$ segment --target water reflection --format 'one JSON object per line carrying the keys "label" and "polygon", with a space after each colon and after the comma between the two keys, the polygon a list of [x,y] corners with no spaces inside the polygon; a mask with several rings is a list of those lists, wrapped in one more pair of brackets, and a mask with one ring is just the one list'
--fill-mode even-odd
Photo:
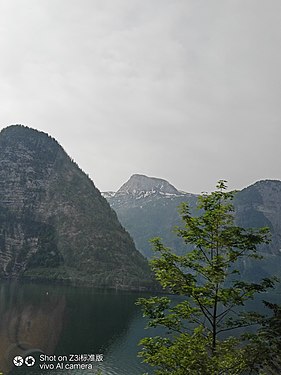
{"label": "water reflection", "polygon": [[13,359],[17,354],[24,357],[30,354],[41,353],[46,353],[50,354],[54,352],[59,340],[62,329],[63,318],[65,310],[65,299],[64,295],[57,295],[54,293],[50,293],[44,288],[38,288],[32,285],[22,287],[14,283],[12,284],[2,284],[0,287],[0,350],[1,354],[0,361],[0,368],[5,374],[13,368]]}
{"label": "water reflection", "polygon": [[[137,345],[140,338],[144,336],[144,322],[138,309],[135,305],[135,300],[139,295],[132,293],[65,287],[61,286],[27,285],[1,283],[0,291],[0,369],[5,375],[33,373],[49,375],[69,374],[70,372],[58,369],[51,370],[38,368],[40,354],[62,356],[72,354],[103,354],[105,360],[101,363],[95,363],[95,368],[102,368],[104,374],[131,375],[142,373],[145,369],[136,356],[138,350]],[[37,365],[29,369],[24,365],[16,368],[12,359],[18,355],[25,357],[31,354],[37,358]],[[95,370],[90,372],[84,371],[71,371],[71,374],[96,374]]]}

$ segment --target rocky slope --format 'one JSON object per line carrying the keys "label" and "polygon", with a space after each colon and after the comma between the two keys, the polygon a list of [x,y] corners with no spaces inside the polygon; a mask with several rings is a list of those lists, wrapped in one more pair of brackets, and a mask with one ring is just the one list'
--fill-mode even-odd
{"label": "rocky slope", "polygon": [[75,284],[137,289],[151,286],[150,272],[146,261],[136,249],[130,236],[120,224],[115,213],[91,181],[71,159],[57,142],[46,134],[20,125],[14,125],[2,130],[0,134],[0,278],[12,278],[45,279]]}
{"label": "rocky slope", "polygon": [[181,193],[172,185],[167,181],[163,179],[151,177],[148,177],[144,175],[138,174],[133,174],[127,182],[122,185],[119,190],[115,193],[114,197],[124,197],[138,199],[149,197],[162,196],[182,196],[187,194],[185,193]]}

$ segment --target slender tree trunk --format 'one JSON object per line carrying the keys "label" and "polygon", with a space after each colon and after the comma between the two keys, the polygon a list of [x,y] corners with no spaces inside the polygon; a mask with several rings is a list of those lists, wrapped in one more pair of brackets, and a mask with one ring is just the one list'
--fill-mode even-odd
{"label": "slender tree trunk", "polygon": [[217,332],[217,307],[218,303],[217,299],[218,291],[218,284],[216,284],[215,295],[214,307],[213,314],[213,319],[212,330],[213,328],[212,337],[212,354],[215,355],[216,350]]}

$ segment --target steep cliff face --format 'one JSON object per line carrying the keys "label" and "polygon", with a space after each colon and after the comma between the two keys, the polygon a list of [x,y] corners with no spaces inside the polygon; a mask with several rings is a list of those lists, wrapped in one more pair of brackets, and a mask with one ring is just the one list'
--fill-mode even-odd
{"label": "steep cliff face", "polygon": [[150,285],[150,274],[146,261],[135,248],[132,239],[119,223],[115,213],[91,181],[71,159],[57,142],[46,134],[20,125],[15,125],[4,129],[0,134],[0,276],[7,278],[24,277],[34,279],[49,279],[58,281],[99,286],[136,288]]}

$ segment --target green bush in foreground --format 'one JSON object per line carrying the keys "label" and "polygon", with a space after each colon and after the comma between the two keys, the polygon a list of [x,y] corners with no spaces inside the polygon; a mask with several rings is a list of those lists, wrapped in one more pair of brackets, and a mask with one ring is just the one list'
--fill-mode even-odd
{"label": "green bush in foreground", "polygon": [[[175,254],[161,243],[160,239],[153,239],[154,250],[160,255],[151,261],[152,267],[157,279],[167,292],[183,297],[176,303],[165,297],[140,298],[137,303],[141,305],[145,316],[149,318],[148,327],[163,326],[169,333],[163,337],[148,337],[141,340],[142,350],[139,355],[155,369],[154,373],[158,375],[200,375],[277,374],[280,369],[279,365],[280,345],[280,332],[272,334],[272,326],[276,325],[278,306],[267,304],[275,313],[271,319],[254,311],[247,311],[243,305],[258,293],[263,293],[274,286],[274,279],[268,278],[263,279],[258,283],[241,280],[239,268],[243,260],[250,258],[261,259],[257,252],[257,246],[269,242],[269,232],[268,228],[247,229],[236,226],[234,222],[233,192],[226,192],[226,181],[218,181],[217,190],[209,194],[203,194],[198,200],[198,216],[192,217],[187,205],[182,204],[181,211],[184,226],[176,230],[185,243],[193,246],[193,250],[181,256]],[[255,330],[249,328],[256,325]]]}

